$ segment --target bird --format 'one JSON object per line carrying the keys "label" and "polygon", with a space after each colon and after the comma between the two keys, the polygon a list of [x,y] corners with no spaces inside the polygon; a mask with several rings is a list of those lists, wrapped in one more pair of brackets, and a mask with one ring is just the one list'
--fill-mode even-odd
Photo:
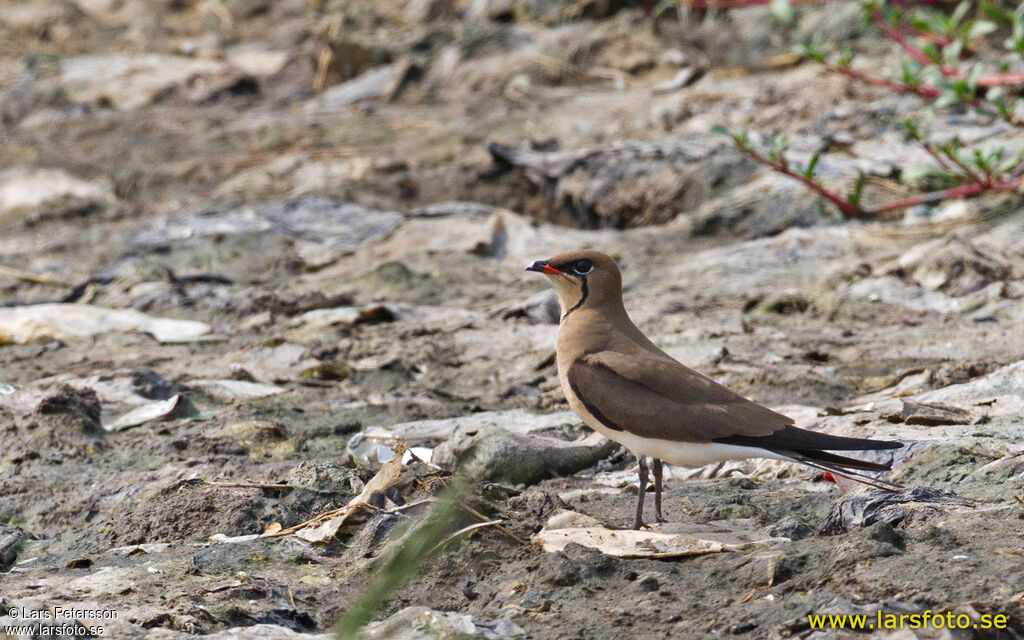
{"label": "bird", "polygon": [[795,427],[793,419],[754,402],[678,362],[648,339],[631,320],[623,303],[621,270],[609,255],[593,250],[576,250],[533,262],[525,270],[545,274],[556,290],[561,314],[557,336],[556,361],[560,385],[569,405],[587,426],[623,446],[637,457],[640,489],[633,528],[644,528],[644,500],[650,474],[653,470],[656,521],[665,522],[661,508],[663,464],[698,466],[728,460],[766,458],[797,462],[883,490],[898,491],[903,487],[856,471],[887,471],[892,465],[861,460],[829,452],[897,449],[903,446],[902,442],[837,436]]}

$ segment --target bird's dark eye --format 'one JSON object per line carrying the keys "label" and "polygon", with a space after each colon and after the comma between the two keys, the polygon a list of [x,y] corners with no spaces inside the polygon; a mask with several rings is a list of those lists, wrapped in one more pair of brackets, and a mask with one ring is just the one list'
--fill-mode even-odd
{"label": "bird's dark eye", "polygon": [[575,262],[572,268],[575,273],[581,275],[585,275],[589,273],[593,270],[594,266],[592,261],[588,259],[582,259]]}

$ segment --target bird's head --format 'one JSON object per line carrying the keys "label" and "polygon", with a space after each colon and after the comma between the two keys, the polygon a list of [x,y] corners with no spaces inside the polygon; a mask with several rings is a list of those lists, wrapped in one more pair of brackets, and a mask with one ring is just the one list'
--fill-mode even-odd
{"label": "bird's head", "polygon": [[579,250],[556,255],[546,260],[535,261],[525,270],[543,273],[553,284],[557,293],[563,318],[578,308],[597,308],[603,305],[622,306],[622,282],[620,270],[614,260],[606,254],[591,250]]}

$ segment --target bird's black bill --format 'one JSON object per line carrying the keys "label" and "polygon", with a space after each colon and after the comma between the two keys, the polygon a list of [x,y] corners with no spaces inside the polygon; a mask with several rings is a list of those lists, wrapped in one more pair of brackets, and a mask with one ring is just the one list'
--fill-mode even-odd
{"label": "bird's black bill", "polygon": [[533,263],[524,270],[529,271],[533,271],[546,274],[556,274],[561,273],[560,271],[551,267],[546,261],[538,260]]}

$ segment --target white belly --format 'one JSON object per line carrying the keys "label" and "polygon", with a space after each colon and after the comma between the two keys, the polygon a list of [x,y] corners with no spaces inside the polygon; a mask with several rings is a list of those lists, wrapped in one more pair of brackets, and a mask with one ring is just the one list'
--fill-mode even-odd
{"label": "white belly", "polygon": [[606,428],[599,423],[595,425],[585,418],[584,422],[607,437],[621,444],[637,456],[647,456],[660,459],[667,463],[680,466],[699,467],[707,464],[731,460],[741,460],[751,458],[771,458],[784,460],[787,459],[763,448],[732,445],[717,443],[691,443],[639,437],[624,431],[614,431]]}
{"label": "white belly", "polygon": [[755,458],[789,459],[763,448],[732,445],[717,443],[692,443],[642,437],[628,432],[609,429],[590,413],[575,397],[565,380],[561,380],[563,391],[572,409],[589,427],[608,438],[622,445],[635,455],[653,457],[673,465],[696,467],[717,462]]}

